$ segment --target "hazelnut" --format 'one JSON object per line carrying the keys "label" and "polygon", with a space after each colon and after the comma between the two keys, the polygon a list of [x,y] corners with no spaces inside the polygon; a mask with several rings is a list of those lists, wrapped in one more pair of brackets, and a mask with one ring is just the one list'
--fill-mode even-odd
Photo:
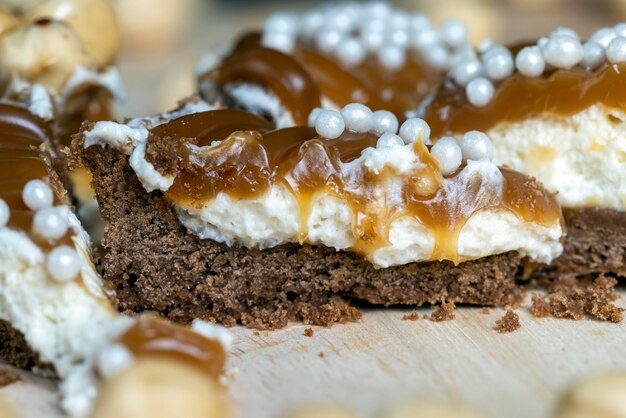
{"label": "hazelnut", "polygon": [[576,384],[565,394],[556,410],[555,418],[596,418],[613,417],[615,418],[626,417],[626,373],[607,373],[588,378]]}
{"label": "hazelnut", "polygon": [[0,84],[6,89],[14,76],[31,84],[40,84],[57,94],[61,91],[78,66],[92,67],[94,63],[80,40],[66,24],[49,20],[42,20],[27,25],[21,26],[0,38]]}
{"label": "hazelnut", "polygon": [[131,367],[101,384],[98,397],[95,402],[91,418],[169,418],[174,417],[197,418],[228,418],[232,416],[230,405],[221,392],[217,383],[208,375],[180,361],[159,357],[137,358]]}
{"label": "hazelnut", "polygon": [[336,406],[311,406],[309,407],[305,407],[294,410],[294,411],[286,416],[288,418],[355,418],[358,416],[346,409],[342,407]]}
{"label": "hazelnut", "polygon": [[16,27],[20,22],[20,20],[12,14],[3,10],[0,10],[0,35],[1,35]]}
{"label": "hazelnut", "polygon": [[386,414],[383,418],[484,418],[485,415],[465,405],[452,402],[434,399],[415,399],[406,402],[393,409]]}
{"label": "hazelnut", "polygon": [[115,12],[110,0],[48,0],[41,3],[27,13],[26,18],[32,22],[44,18],[49,18],[65,22],[72,28],[83,42],[86,48],[98,65],[109,65],[117,54],[120,44],[120,33]]}

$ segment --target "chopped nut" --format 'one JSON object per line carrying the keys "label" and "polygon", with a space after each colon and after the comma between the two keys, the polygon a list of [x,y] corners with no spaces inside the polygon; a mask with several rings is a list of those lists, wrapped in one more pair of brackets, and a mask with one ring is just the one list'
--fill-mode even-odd
{"label": "chopped nut", "polygon": [[122,417],[145,418],[167,418],[174,417],[197,418],[227,418],[233,416],[230,405],[220,390],[217,382],[210,376],[180,361],[155,357],[137,359],[131,367],[101,384],[100,393],[95,402],[92,418],[117,418]]}
{"label": "chopped nut", "polygon": [[626,417],[626,373],[609,373],[595,376],[584,380],[574,385],[563,397],[556,411],[555,418],[585,418]]}

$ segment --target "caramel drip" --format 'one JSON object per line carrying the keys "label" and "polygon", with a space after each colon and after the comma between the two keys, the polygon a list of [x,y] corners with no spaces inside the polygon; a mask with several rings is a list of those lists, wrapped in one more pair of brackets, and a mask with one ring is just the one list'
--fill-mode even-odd
{"label": "caramel drip", "polygon": [[226,360],[226,352],[220,343],[216,340],[206,338],[189,329],[173,325],[156,317],[144,316],[137,319],[133,325],[120,338],[120,342],[137,357],[148,356],[166,357],[183,362],[206,373],[215,379],[219,377],[224,367]]}
{"label": "caramel drip", "polygon": [[233,82],[250,81],[264,86],[276,94],[284,105],[293,113],[296,124],[306,125],[308,115],[313,108],[319,106],[323,95],[339,107],[355,102],[363,103],[374,110],[385,109],[392,111],[402,121],[406,119],[407,112],[415,111],[421,100],[433,90],[443,79],[444,73],[434,70],[413,53],[408,53],[406,63],[402,68],[396,71],[388,70],[381,66],[374,57],[369,57],[364,63],[350,68],[344,67],[333,57],[328,56],[306,45],[298,45],[292,54],[288,55],[274,50],[261,47],[259,33],[248,33],[241,37],[236,44],[232,54],[223,61],[218,69],[201,76],[201,81],[209,79],[214,81],[220,86]]}
{"label": "caramel drip", "polygon": [[[34,212],[27,208],[22,199],[22,191],[25,184],[32,179],[49,179],[49,167],[45,157],[39,147],[42,143],[48,143],[52,139],[52,134],[47,124],[30,113],[27,109],[20,106],[0,103],[0,198],[4,199],[10,209],[9,227],[21,230],[30,235],[33,240],[39,244],[43,251],[48,251],[55,245],[73,245],[70,232],[64,237],[52,243],[43,241],[31,234],[31,229]],[[60,196],[55,195],[55,205],[61,201]]]}
{"label": "caramel drip", "polygon": [[539,116],[550,116],[565,117],[573,115],[596,104],[602,104],[610,108],[626,109],[626,64],[605,64],[595,71],[591,71],[578,67],[568,70],[559,70],[537,78],[526,77],[517,73],[501,82],[497,87],[493,98],[489,104],[481,108],[473,106],[467,100],[464,89],[457,87],[442,87],[435,99],[426,110],[425,118],[431,128],[431,136],[437,138],[445,135],[462,133],[471,130],[487,131],[500,123],[512,123]]}
{"label": "caramel drip", "polygon": [[[387,246],[388,229],[394,220],[406,216],[415,218],[435,234],[434,259],[446,259],[458,262],[457,245],[458,234],[469,217],[482,209],[510,210],[522,219],[549,226],[560,218],[560,210],[553,197],[538,184],[527,177],[502,168],[504,194],[492,192],[481,177],[464,179],[461,170],[449,178],[444,179],[426,147],[420,142],[415,143],[413,151],[420,162],[408,174],[400,176],[387,167],[377,175],[359,164],[350,164],[366,148],[375,146],[377,138],[374,134],[347,132],[334,141],[320,138],[312,128],[298,127],[271,131],[250,129],[248,123],[241,129],[231,121],[241,112],[222,110],[185,116],[151,131],[150,141],[174,140],[178,138],[195,138],[196,131],[206,145],[212,141],[206,135],[208,120],[213,124],[211,129],[226,138],[211,147],[200,148],[183,141],[177,149],[178,169],[174,183],[166,193],[167,197],[183,208],[199,208],[222,191],[234,199],[248,199],[261,197],[274,185],[283,185],[294,194],[300,207],[301,227],[300,241],[306,240],[306,227],[312,204],[321,194],[335,196],[348,203],[353,213],[353,232],[357,242],[350,250],[369,258],[375,250]],[[176,127],[184,126],[177,136]],[[159,132],[167,132],[166,136],[158,136]]]}

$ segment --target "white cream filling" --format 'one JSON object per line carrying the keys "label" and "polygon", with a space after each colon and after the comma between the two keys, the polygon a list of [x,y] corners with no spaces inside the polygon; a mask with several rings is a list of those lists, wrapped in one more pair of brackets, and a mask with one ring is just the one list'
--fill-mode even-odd
{"label": "white cream filling", "polygon": [[516,170],[536,177],[549,191],[558,192],[557,199],[563,207],[598,207],[619,210],[626,210],[626,113],[599,105],[595,105],[572,116],[567,117],[549,116],[531,118],[521,122],[501,124],[487,132],[494,146],[494,163],[501,165],[507,165]]}
{"label": "white cream filling", "polygon": [[232,83],[223,87],[226,92],[238,105],[247,110],[253,112],[257,112],[261,111],[270,114],[278,129],[295,126],[295,122],[291,111],[284,107],[281,101],[271,92],[265,88],[259,85],[247,83]]}

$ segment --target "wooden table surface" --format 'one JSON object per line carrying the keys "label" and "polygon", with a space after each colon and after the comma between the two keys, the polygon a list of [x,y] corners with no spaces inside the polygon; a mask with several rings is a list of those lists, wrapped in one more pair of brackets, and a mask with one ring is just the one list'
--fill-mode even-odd
{"label": "wooden table surface", "polygon": [[[518,310],[523,327],[509,335],[495,332],[495,322],[504,312],[493,308],[489,314],[482,313],[481,309],[464,307],[456,309],[456,320],[436,323],[428,320],[408,321],[401,318],[411,310],[393,309],[368,309],[360,322],[326,328],[314,327],[314,336],[304,336],[305,325],[295,325],[274,332],[257,332],[242,328],[232,329],[237,338],[231,354],[227,382],[228,389],[235,402],[239,418],[276,418],[295,406],[323,403],[338,403],[348,406],[364,417],[376,417],[388,406],[415,395],[436,397],[462,401],[480,408],[493,418],[549,417],[562,391],[576,379],[598,372],[626,368],[626,330],[624,326],[587,320],[577,321],[532,318],[525,310]],[[25,418],[62,418],[56,406],[55,383],[24,373],[24,381],[0,389],[0,396],[10,400]],[[428,313],[429,309],[420,309],[421,314]]]}

